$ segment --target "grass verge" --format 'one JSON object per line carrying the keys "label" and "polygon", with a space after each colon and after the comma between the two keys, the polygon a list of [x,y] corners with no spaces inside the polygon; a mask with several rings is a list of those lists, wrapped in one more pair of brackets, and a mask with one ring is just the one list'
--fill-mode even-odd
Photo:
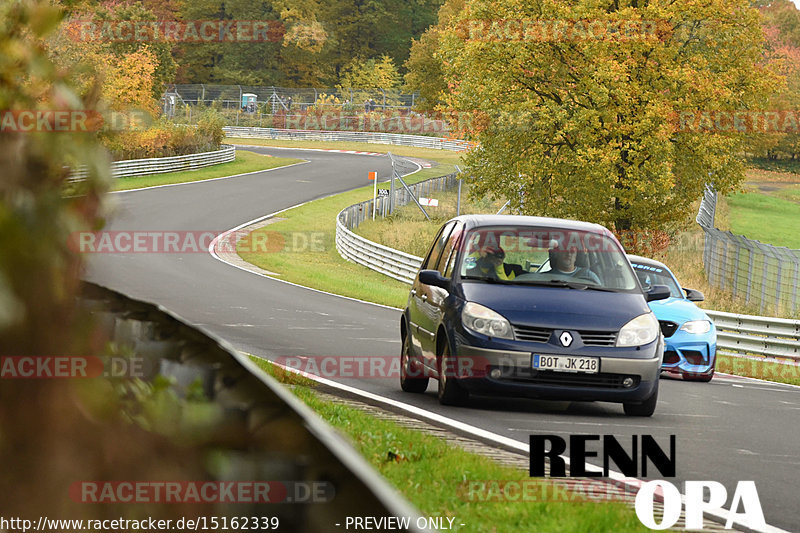
{"label": "grass verge", "polygon": [[[618,502],[591,502],[549,481],[529,477],[525,471],[500,466],[489,458],[454,447],[441,439],[368,414],[351,407],[320,399],[311,388],[297,382],[298,376],[291,376],[264,360],[251,356],[257,365],[280,380],[287,379],[295,395],[303,401],[332,426],[348,437],[356,449],[385,479],[426,517],[454,518],[453,531],[497,533],[510,531],[545,532],[648,531],[637,519],[633,508]],[[525,487],[525,498],[515,496],[510,487],[505,497],[498,483],[506,482],[516,487]],[[555,501],[544,501],[544,495]]]}
{"label": "grass verge", "polygon": [[[246,242],[269,242],[280,234],[279,238],[284,244],[279,251],[258,252],[239,251],[239,255],[245,260],[261,268],[278,274],[281,279],[322,290],[384,305],[404,307],[408,294],[408,286],[391,278],[342,259],[335,247],[335,217],[342,209],[371,197],[373,192],[371,185],[358,189],[308,203],[281,213],[280,220],[254,231]],[[424,169],[404,179],[409,184],[453,172],[455,167],[448,163],[449,156],[434,168]],[[378,188],[388,188],[388,184],[382,184]]]}
{"label": "grass verge", "polygon": [[800,386],[800,366],[788,365],[776,363],[768,361],[761,361],[753,359],[727,356],[728,355],[718,354],[716,369],[717,371],[736,375],[756,378],[769,381],[791,384]]}
{"label": "grass verge", "polygon": [[225,163],[190,171],[172,172],[142,176],[114,179],[112,190],[125,190],[170,184],[185,183],[229,176],[280,167],[300,162],[300,159],[271,157],[246,151],[237,151],[234,162]]}
{"label": "grass verge", "polygon": [[[728,196],[727,201],[731,209],[730,228],[732,233],[777,246],[783,246],[794,249],[800,249],[800,203],[791,200],[756,192],[743,192]],[[790,189],[787,193],[794,195],[800,194],[800,190]]]}

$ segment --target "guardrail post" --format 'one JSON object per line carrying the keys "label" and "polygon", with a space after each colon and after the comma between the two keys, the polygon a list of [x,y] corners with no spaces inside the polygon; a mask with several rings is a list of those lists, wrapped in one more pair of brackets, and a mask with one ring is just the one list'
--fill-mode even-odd
{"label": "guardrail post", "polygon": [[733,279],[732,293],[735,298],[738,291],[739,275],[740,263],[741,247],[741,243],[737,243],[736,247],[735,258],[735,262],[733,274],[734,280]]}
{"label": "guardrail post", "polygon": [[754,251],[752,247],[748,247],[748,251],[749,255],[748,260],[748,273],[747,278],[746,299],[746,303],[749,303],[751,300],[751,295],[754,264]]}
{"label": "guardrail post", "polygon": [[777,257],[777,266],[776,283],[775,306],[776,314],[780,307],[780,303],[782,283],[782,264],[783,262],[781,257]]}
{"label": "guardrail post", "polygon": [[724,247],[722,253],[720,268],[720,288],[725,288],[727,280],[727,275],[728,257],[727,253],[728,249],[728,240],[726,234],[723,239],[721,239],[724,243]]}
{"label": "guardrail post", "polygon": [[792,287],[791,310],[792,314],[794,314],[797,308],[797,290],[798,286],[800,265],[800,261],[796,260],[794,262],[794,278]]}
{"label": "guardrail post", "polygon": [[763,313],[764,305],[766,298],[767,273],[769,266],[767,257],[759,245],[759,251],[762,257],[762,281],[760,303],[759,308],[759,312]]}

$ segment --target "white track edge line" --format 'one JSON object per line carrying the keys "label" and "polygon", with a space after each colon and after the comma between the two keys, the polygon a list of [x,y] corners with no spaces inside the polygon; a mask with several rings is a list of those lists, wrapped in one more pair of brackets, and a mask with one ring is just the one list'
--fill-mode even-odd
{"label": "white track edge line", "polygon": [[[251,220],[220,234],[211,241],[208,250],[209,254],[216,259],[228,265],[243,271],[286,284],[319,293],[334,296],[356,302],[380,307],[386,309],[402,311],[402,309],[382,304],[380,304],[329,292],[299,284],[275,277],[234,264],[220,257],[216,252],[216,248],[219,240],[236,231],[284,212],[304,205],[310,202],[337,195],[338,193],[333,193],[325,197],[309,200]],[[405,175],[404,177],[413,174],[422,170],[421,164],[411,161],[417,166],[417,170]]]}
{"label": "white track edge line", "polygon": [[[529,453],[529,447],[522,442],[485,430],[409,404],[388,398],[299,370],[270,360],[269,363],[327,386],[334,388],[387,405],[391,406],[421,418],[426,419],[471,435],[503,445],[516,450]],[[644,481],[637,478],[629,478],[618,472],[610,469],[608,478],[617,484],[632,488],[640,488]],[[752,531],[760,533],[792,533],[768,524],[765,528],[757,528],[749,524],[734,520],[732,526],[746,527],[748,531]],[[703,510],[704,515],[714,516],[717,522],[726,523],[731,510],[725,514]],[[603,473],[603,469],[585,462],[586,470]],[[686,506],[686,496],[681,492],[682,514]],[[570,458],[563,458],[564,462],[569,466]]]}

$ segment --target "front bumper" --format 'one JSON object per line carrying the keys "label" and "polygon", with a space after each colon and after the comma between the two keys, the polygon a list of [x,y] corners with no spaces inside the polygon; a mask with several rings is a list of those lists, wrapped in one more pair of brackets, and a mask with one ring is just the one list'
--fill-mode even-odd
{"label": "front bumper", "polygon": [[[662,343],[658,340],[635,351],[630,349],[619,350],[619,356],[615,356],[614,349],[608,348],[596,353],[575,353],[600,358],[600,372],[595,374],[533,370],[532,365],[532,353],[554,353],[547,347],[526,351],[489,348],[457,343],[455,349],[457,370],[455,376],[461,386],[472,392],[483,394],[553,400],[628,402],[642,401],[650,397],[657,385],[661,364]],[[630,378],[631,383],[626,387],[626,378]]]}
{"label": "front bumper", "polygon": [[716,360],[716,339],[708,339],[682,332],[678,332],[666,340],[661,370],[674,375],[697,377],[710,375],[714,371]]}

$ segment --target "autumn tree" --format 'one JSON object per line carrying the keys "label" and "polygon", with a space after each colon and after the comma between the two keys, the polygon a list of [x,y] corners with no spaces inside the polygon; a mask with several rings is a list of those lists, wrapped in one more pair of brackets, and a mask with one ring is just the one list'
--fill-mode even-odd
{"label": "autumn tree", "polygon": [[[787,0],[777,0],[760,10],[764,16],[764,31],[766,39],[766,60],[783,76],[782,83],[776,88],[767,101],[765,108],[780,113],[787,111],[793,113],[800,108],[800,12],[794,4]],[[747,151],[756,157],[765,157],[770,159],[789,158],[794,159],[800,156],[800,131],[796,128],[788,128],[784,131],[755,132],[749,136]]]}
{"label": "autumn tree", "polygon": [[[138,3],[132,4],[103,4],[96,6],[85,6],[81,11],[73,11],[70,17],[60,28],[60,32],[50,39],[53,57],[66,66],[91,63],[118,87],[122,88],[125,83],[124,79],[115,79],[130,76],[136,79],[130,80],[131,90],[138,92],[144,80],[148,84],[150,101],[158,101],[168,84],[174,81],[177,66],[172,54],[173,43],[153,38],[114,39],[115,32],[101,32],[102,24],[116,24],[122,22],[152,22],[160,19],[153,13]],[[142,101],[138,96],[127,100]],[[96,31],[86,30],[93,24]],[[117,94],[124,91],[116,90]]]}
{"label": "autumn tree", "polygon": [[404,89],[409,92],[418,92],[420,97],[417,101],[416,106],[418,110],[431,112],[444,103],[444,98],[447,91],[442,62],[439,53],[441,32],[461,10],[464,4],[464,0],[447,0],[438,11],[438,24],[428,28],[420,38],[412,41],[409,57],[404,66],[407,71],[404,77]]}
{"label": "autumn tree", "polygon": [[470,119],[457,124],[462,133],[481,145],[466,156],[475,195],[507,198],[520,213],[577,218],[601,223],[617,230],[670,229],[683,219],[707,182],[725,193],[742,181],[741,136],[696,128],[696,118],[706,111],[756,109],[775,85],[776,75],[764,66],[760,14],[744,0],[717,0],[705,3],[638,1],[607,2],[544,0],[467,0],[464,8],[442,33],[440,52],[446,80],[452,88],[448,98],[453,110]]}
{"label": "autumn tree", "polygon": [[345,67],[341,75],[337,87],[344,89],[350,88],[369,89],[375,88],[394,89],[400,86],[400,76],[396,67],[391,57],[385,55],[379,58],[364,60],[354,59]]}
{"label": "autumn tree", "polygon": [[282,30],[267,42],[241,43],[184,43],[175,48],[182,68],[178,71],[178,83],[220,83],[224,84],[331,87],[335,85],[352,60],[360,58],[379,58],[388,54],[395,65],[401,65],[408,57],[411,39],[419,36],[433,23],[441,0],[378,0],[367,2],[360,0],[268,0],[257,3],[241,0],[198,0],[184,3],[179,15],[185,20],[254,20],[275,22]]}

